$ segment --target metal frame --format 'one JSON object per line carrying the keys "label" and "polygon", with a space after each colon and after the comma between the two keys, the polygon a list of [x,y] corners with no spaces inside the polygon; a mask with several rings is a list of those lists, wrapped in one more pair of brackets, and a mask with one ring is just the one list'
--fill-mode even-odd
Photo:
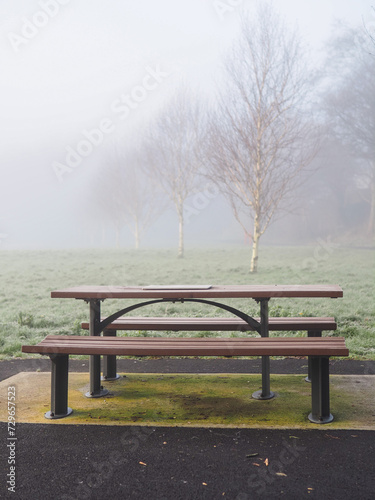
{"label": "metal frame", "polygon": [[[117,373],[117,364],[115,355],[104,355],[103,358],[103,374],[100,380],[107,381],[114,381],[119,379],[121,377]],[[116,336],[117,332],[116,330],[112,330],[105,329],[103,332],[103,336]]]}
{"label": "metal frame", "polygon": [[[166,302],[182,302],[180,303],[189,302],[197,302],[206,304],[223,309],[242,319],[252,327],[256,332],[261,333],[261,323],[260,323],[250,316],[237,309],[225,304],[220,303],[204,299],[186,298],[163,298],[134,304],[123,309],[113,314],[101,322],[99,317],[99,323],[94,330],[99,333],[115,320],[124,315],[138,308],[157,303]],[[92,302],[100,302],[96,299],[89,299],[90,306]],[[270,299],[258,299],[262,302],[265,300],[267,301]]]}
{"label": "metal frame", "polygon": [[[321,424],[329,423],[334,419],[330,411],[329,371],[329,356],[311,356],[311,376],[311,397],[312,411],[307,417],[312,423]],[[50,354],[51,364],[51,410],[44,415],[49,419],[57,419],[67,417],[72,413],[72,409],[68,407],[68,392],[69,354]],[[264,397],[262,392],[260,399],[271,399]]]}
{"label": "metal frame", "polygon": [[[268,306],[269,298],[254,299],[260,304],[260,323],[252,317],[241,311],[228,305],[204,299],[187,298],[162,298],[143,302],[131,305],[113,314],[101,321],[100,308],[100,303],[102,299],[87,299],[90,309],[89,335],[98,336],[102,331],[104,335],[116,335],[116,332],[110,333],[105,330],[107,326],[120,317],[136,309],[152,304],[166,302],[196,302],[206,304],[223,309],[242,319],[263,337],[269,337],[268,310]],[[90,372],[90,390],[86,393],[86,397],[101,397],[107,395],[108,391],[101,386],[101,380],[113,381],[119,378],[116,372],[116,356],[103,356],[104,362],[103,378],[100,377],[100,356],[90,356],[89,366]],[[269,356],[262,356],[262,389],[253,393],[251,397],[261,400],[272,399],[275,395],[270,389],[270,363]]]}
{"label": "metal frame", "polygon": [[[85,395],[86,397],[93,398],[101,397],[107,395],[109,391],[103,388],[101,384],[101,379],[100,372],[101,374],[100,363],[100,355],[90,355],[89,360],[90,384],[89,391]],[[101,331],[100,312],[100,300],[96,299],[92,299],[89,301],[90,305],[90,311],[89,334],[91,336],[99,336]]]}
{"label": "metal frame", "polygon": [[[252,394],[252,398],[260,400],[266,400],[271,399],[276,395],[270,389],[270,360],[269,356],[262,356],[262,390],[257,391]],[[256,302],[260,302],[260,308],[261,328],[260,333],[261,337],[269,337],[269,324],[268,317],[269,319],[268,305],[269,299],[260,299]]]}

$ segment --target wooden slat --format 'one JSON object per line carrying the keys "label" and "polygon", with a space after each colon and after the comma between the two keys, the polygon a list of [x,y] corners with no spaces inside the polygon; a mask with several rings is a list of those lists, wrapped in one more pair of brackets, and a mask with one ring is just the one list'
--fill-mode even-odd
{"label": "wooden slat", "polygon": [[214,285],[208,289],[191,289],[187,290],[183,288],[179,290],[154,289],[152,290],[141,287],[133,286],[81,286],[52,291],[51,298],[58,298],[97,299],[116,298],[145,299],[174,298],[178,299],[185,298],[249,298],[296,297],[324,297],[337,298],[343,296],[343,292],[341,287],[337,285],[224,285],[218,286]]}
{"label": "wooden slat", "polygon": [[[169,331],[253,331],[253,328],[240,318],[224,318],[216,317],[206,318],[158,317],[124,317],[118,319],[106,327],[106,329],[119,330],[144,330]],[[281,317],[277,318],[269,318],[269,330],[274,331],[318,330],[336,330],[337,325],[333,317]],[[89,323],[84,321],[81,325],[83,329],[89,330]],[[260,318],[255,318],[258,322]]]}
{"label": "wooden slat", "polygon": [[305,356],[310,355],[347,356],[349,352],[345,345],[345,341],[342,337],[328,338],[265,338],[234,339],[220,338],[181,338],[173,339],[169,338],[103,337],[55,336],[47,336],[41,343],[35,346],[22,346],[22,352],[48,354],[52,353],[90,355],[96,354],[107,355],[166,356],[236,356],[283,355]]}

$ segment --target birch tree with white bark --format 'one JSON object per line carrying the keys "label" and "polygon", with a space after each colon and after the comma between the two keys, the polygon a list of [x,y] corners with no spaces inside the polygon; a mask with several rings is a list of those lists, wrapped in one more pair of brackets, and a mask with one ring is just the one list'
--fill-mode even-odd
{"label": "birch tree with white bark", "polygon": [[316,149],[316,137],[315,128],[309,116],[307,99],[309,87],[308,73],[304,60],[304,52],[298,35],[288,29],[279,16],[269,4],[259,6],[252,20],[248,15],[243,16],[239,37],[224,65],[224,90],[220,91],[217,103],[209,121],[207,157],[207,172],[211,180],[217,184],[230,203],[234,216],[252,242],[252,252],[250,272],[256,273],[258,266],[259,241],[273,219],[279,215],[301,180],[301,172],[312,162]]}
{"label": "birch tree with white bark", "polygon": [[151,124],[145,146],[148,158],[146,164],[146,170],[149,176],[153,178],[158,182],[168,199],[173,203],[178,219],[178,257],[184,257],[184,208],[186,200],[194,191],[198,185],[198,173],[201,167],[202,157],[201,150],[202,138],[204,130],[201,106],[196,96],[182,84]]}

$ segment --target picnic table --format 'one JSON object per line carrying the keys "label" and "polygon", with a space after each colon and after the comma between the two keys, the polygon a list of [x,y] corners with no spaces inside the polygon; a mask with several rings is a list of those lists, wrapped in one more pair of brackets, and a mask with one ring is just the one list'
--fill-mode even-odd
{"label": "picnic table", "polygon": [[[119,318],[137,309],[158,303],[175,302],[190,302],[201,303],[224,310],[230,313],[264,338],[269,337],[270,322],[268,306],[270,299],[289,298],[338,298],[343,296],[343,289],[337,285],[150,285],[148,286],[80,286],[52,291],[51,298],[70,298],[84,300],[89,304],[89,320],[88,327],[90,336],[98,336],[104,331],[114,325]],[[90,389],[86,396],[91,397],[105,396],[109,392],[101,387],[100,364],[100,355],[91,355],[89,364],[90,376]],[[260,399],[271,399],[274,395],[270,388],[270,365],[269,356],[263,355],[262,360],[262,390],[254,392],[253,397]],[[252,317],[240,310],[222,302],[226,299],[250,299],[256,301],[259,305],[259,318]],[[130,304],[105,318],[101,318],[101,302],[108,299],[124,299],[138,302]],[[170,329],[170,318],[158,318],[158,329]],[[197,318],[184,318],[182,322],[189,329],[193,329]],[[136,329],[137,322],[144,323],[145,317],[133,319],[133,329]],[[285,323],[283,330],[293,323],[284,317]],[[215,329],[215,321],[210,321],[211,328]],[[308,318],[312,324],[314,319]]]}

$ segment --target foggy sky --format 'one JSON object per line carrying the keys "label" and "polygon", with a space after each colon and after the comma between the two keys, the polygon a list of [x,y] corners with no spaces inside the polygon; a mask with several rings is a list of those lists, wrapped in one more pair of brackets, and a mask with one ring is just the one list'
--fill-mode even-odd
{"label": "foggy sky", "polygon": [[[90,242],[85,231],[89,217],[85,203],[89,180],[100,166],[100,160],[113,143],[126,144],[139,132],[182,79],[208,97],[211,93],[222,57],[235,38],[242,8],[253,9],[256,4],[255,0],[165,0],[113,1],[93,0],[20,0],[0,2],[0,124],[1,185],[0,194],[0,248],[28,247],[44,247],[51,248],[94,245],[101,242]],[[335,19],[353,26],[374,21],[369,2],[361,0],[284,0],[273,4],[291,26],[297,25],[306,42],[311,48],[311,58],[318,63],[324,56],[324,42],[331,36]],[[198,206],[187,227],[187,241],[202,241],[203,233],[210,241],[221,238],[242,242],[241,232],[218,196]],[[157,233],[170,245],[177,241],[177,222],[172,211],[163,217],[145,241],[155,245]],[[123,244],[132,246],[131,236],[124,231]],[[89,137],[93,151],[83,150]],[[81,161],[75,154],[80,143],[82,148]]]}

